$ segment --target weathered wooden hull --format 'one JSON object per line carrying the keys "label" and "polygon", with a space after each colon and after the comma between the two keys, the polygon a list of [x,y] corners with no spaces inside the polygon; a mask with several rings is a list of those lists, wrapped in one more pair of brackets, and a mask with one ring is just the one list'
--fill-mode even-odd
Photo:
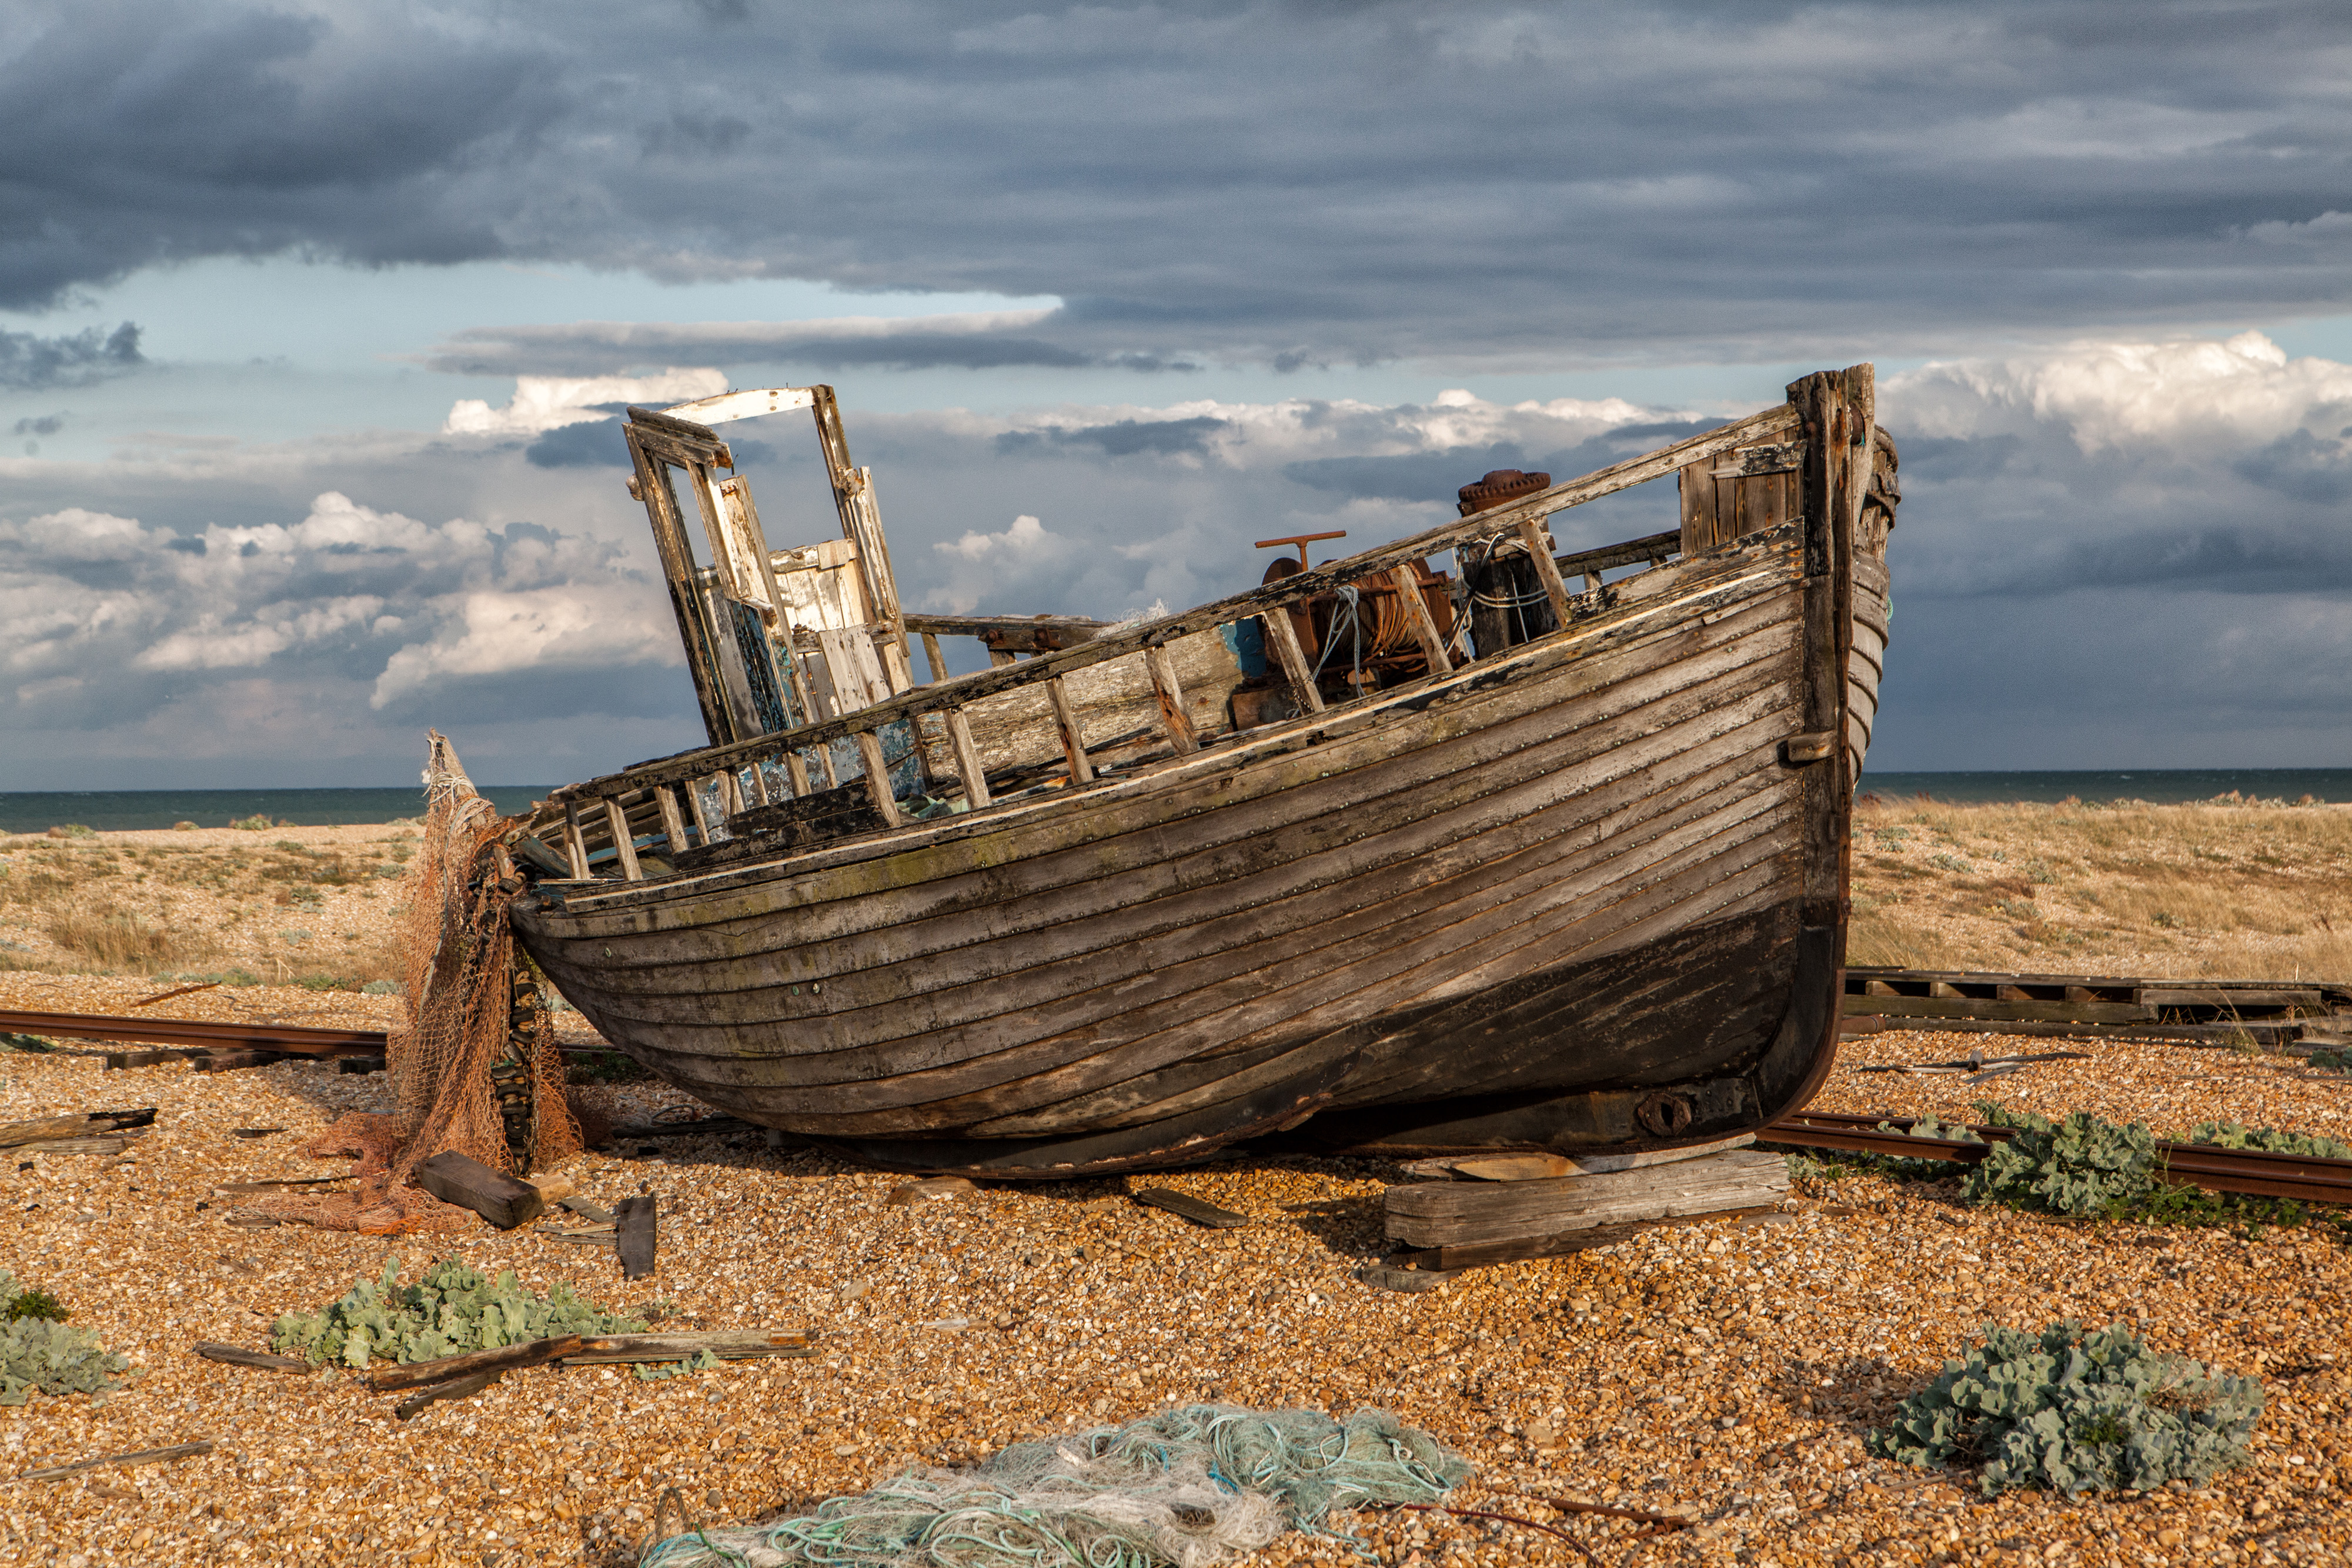
{"label": "weathered wooden hull", "polygon": [[[1457,670],[1096,784],[703,874],[525,894],[513,920],[531,956],[600,1031],[660,1075],[719,1108],[903,1167],[1043,1176],[1176,1163],[1274,1131],[1381,1148],[1630,1148],[1711,1139],[1760,1125],[1799,1103],[1829,1063],[1842,946],[1835,861],[1876,686],[1877,662],[1826,647],[1829,603],[1884,644],[1884,570],[1859,594],[1792,524],[1585,597],[1562,632]],[[1847,745],[1813,762],[1786,752],[1841,664]]]}

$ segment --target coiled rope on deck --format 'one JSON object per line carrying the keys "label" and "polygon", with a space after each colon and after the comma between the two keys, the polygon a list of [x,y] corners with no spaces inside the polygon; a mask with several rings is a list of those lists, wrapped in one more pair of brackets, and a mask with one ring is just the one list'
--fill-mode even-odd
{"label": "coiled rope on deck", "polygon": [[1011,1446],[971,1470],[910,1468],[863,1495],[830,1500],[811,1514],[751,1525],[698,1529],[657,1542],[641,1558],[640,1568],[1204,1568],[1266,1544],[1288,1529],[1317,1531],[1330,1512],[1368,1503],[1433,1502],[1466,1479],[1471,1468],[1463,1457],[1385,1411],[1361,1410],[1341,1421],[1312,1410],[1262,1412],[1227,1406],[1192,1406],[1113,1427]]}

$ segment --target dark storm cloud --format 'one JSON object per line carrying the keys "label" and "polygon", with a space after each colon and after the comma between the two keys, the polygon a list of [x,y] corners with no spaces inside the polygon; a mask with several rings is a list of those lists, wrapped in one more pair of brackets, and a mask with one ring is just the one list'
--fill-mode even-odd
{"label": "dark storm cloud", "polygon": [[[0,330],[0,388],[29,390],[85,384],[140,369],[146,362],[139,349],[141,329],[126,321],[109,333],[94,327],[76,334],[44,337],[30,333]],[[51,434],[58,426],[53,423],[40,434]],[[26,433],[21,421],[18,434]]]}
{"label": "dark storm cloud", "polygon": [[1141,421],[1129,419],[1084,427],[1008,431],[996,437],[996,450],[1007,454],[1049,445],[1094,447],[1108,456],[1205,455],[1210,436],[1227,428],[1228,422],[1210,415],[1177,419]]}
{"label": "dark storm cloud", "polygon": [[[150,5],[35,8],[1,47],[0,305],[36,306],[154,261],[295,251],[368,264],[508,256],[636,268],[660,277],[796,277],[857,288],[990,292],[1066,302],[1051,318],[944,334],[785,341],[785,356],[845,366],[1174,364],[1202,357],[1335,366],[1422,354],[1541,367],[1576,357],[1884,353],[1987,336],[2341,308],[2352,295],[2352,172],[2337,94],[2351,22],[2339,7],[2083,5],[1437,6],[910,5],[488,7],[411,2],[325,13]],[[507,337],[561,359],[525,367],[483,345],[451,344],[450,362],[584,374],[623,368],[628,343]]]}

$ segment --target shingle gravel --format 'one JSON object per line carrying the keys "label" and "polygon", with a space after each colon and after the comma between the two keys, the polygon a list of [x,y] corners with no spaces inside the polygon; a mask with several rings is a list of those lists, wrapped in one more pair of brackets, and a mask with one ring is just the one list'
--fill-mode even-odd
{"label": "shingle gravel", "polygon": [[[750,1137],[670,1141],[657,1158],[582,1157],[567,1168],[602,1203],[649,1187],[662,1197],[660,1273],[631,1285],[608,1252],[525,1231],[392,1239],[225,1225],[224,1183],[341,1169],[295,1155],[299,1140],[345,1109],[381,1107],[386,1083],[300,1062],[210,1076],[176,1065],[103,1075],[92,1058],[0,1056],[0,1116],[154,1103],[159,1124],[131,1157],[26,1156],[0,1159],[0,1263],[57,1295],[146,1374],[112,1399],[45,1398],[0,1413],[0,1476],[59,1460],[213,1437],[219,1452],[179,1464],[0,1489],[0,1561],[33,1563],[624,1563],[668,1488],[697,1520],[743,1521],[872,1485],[908,1458],[961,1461],[1019,1438],[1211,1397],[1263,1406],[1384,1405],[1465,1449],[1480,1469],[1455,1504],[1558,1525],[1606,1563],[2326,1563],[2348,1559],[2346,1333],[2352,1256],[2327,1234],[2080,1226],[1961,1206],[1952,1186],[1858,1176],[1801,1184],[1787,1213],[1657,1232],[1594,1254],[1477,1270],[1431,1294],[1393,1295],[1354,1277],[1380,1254],[1380,1196],[1402,1173],[1379,1162],[1277,1158],[1139,1177],[1253,1216],[1249,1228],[1211,1232],[1129,1200],[1121,1179],[982,1188],[976,1197],[890,1207],[901,1179]],[[1860,1437],[1990,1319],[2027,1327],[2063,1316],[2137,1322],[2156,1344],[2263,1376],[2272,1398],[2251,1466],[2202,1490],[2104,1500],[1977,1496],[1969,1476],[1935,1477],[1863,1457]],[[442,1253],[701,1328],[810,1322],[820,1354],[648,1384],[612,1371],[532,1371],[404,1425],[349,1375],[278,1375],[197,1360],[195,1340],[263,1345],[269,1317],[325,1303],[394,1254],[410,1275]],[[2041,1066],[1991,1086],[2008,1104],[2144,1117],[2166,1132],[2220,1115],[2346,1134],[2351,1082],[2277,1060],[2176,1047],[2093,1045],[2094,1061]],[[1527,1527],[1427,1512],[1343,1518],[1377,1562],[1435,1565],[1580,1563],[1579,1550]],[[1833,1109],[1958,1115],[1987,1091],[1850,1067],[2063,1043],[1912,1034],[1854,1040],[1817,1104]],[[1695,1527],[1637,1543],[1634,1524],[1553,1515],[1545,1495],[1676,1513]],[[1349,1542],[1291,1536],[1252,1563],[1361,1563]],[[231,1128],[276,1125],[288,1133],[244,1141]],[[644,1107],[675,1096],[622,1090]]]}

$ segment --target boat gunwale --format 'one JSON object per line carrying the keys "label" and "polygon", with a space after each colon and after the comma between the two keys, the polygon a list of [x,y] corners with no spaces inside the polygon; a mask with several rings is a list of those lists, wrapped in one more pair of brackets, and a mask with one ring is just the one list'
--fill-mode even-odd
{"label": "boat gunwale", "polygon": [[[1631,642],[1676,627],[1649,628],[1643,622],[1686,611],[1696,601],[1728,595],[1760,578],[1771,577],[1770,558],[1777,553],[1798,553],[1801,525],[1792,522],[1741,538],[1737,544],[1656,569],[1657,573],[1694,573],[1697,580],[1646,595],[1635,604],[1608,604],[1559,629],[1482,660],[1249,732],[1231,732],[1189,756],[1166,758],[1138,771],[1101,775],[1092,783],[1000,799],[984,808],[902,823],[739,864],[630,880],[541,877],[535,886],[560,898],[562,913],[580,915],[616,913],[687,895],[701,895],[927,849],[935,844],[1091,811],[1114,798],[1131,798],[1297,748],[1342,724],[1350,730],[1370,727],[1404,710],[1419,713],[1454,690],[1509,678],[1507,671],[1548,655],[1579,656],[1581,643],[1618,639]],[[1801,561],[1787,585],[1803,582]]]}
{"label": "boat gunwale", "polygon": [[649,787],[673,786],[711,772],[754,763],[771,752],[820,746],[929,713],[960,708],[978,699],[1068,675],[1088,666],[1164,645],[1172,640],[1260,615],[1459,544],[1542,523],[1549,516],[1675,473],[1684,465],[1801,428],[1804,416],[1793,403],[1783,402],[1646,454],[1597,470],[1516,501],[1214,601],[1012,664],[914,688],[849,714],[724,745],[695,748],[554,789],[545,804],[551,808],[630,794]]}

